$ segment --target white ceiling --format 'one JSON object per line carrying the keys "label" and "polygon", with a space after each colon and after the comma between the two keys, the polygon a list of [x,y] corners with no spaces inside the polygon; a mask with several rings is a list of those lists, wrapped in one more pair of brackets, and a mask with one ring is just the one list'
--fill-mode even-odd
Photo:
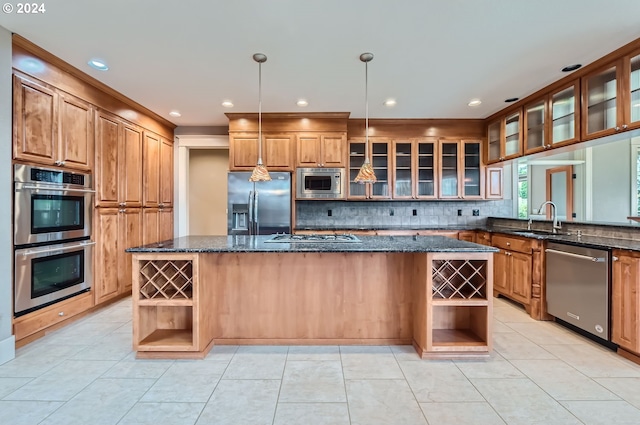
{"label": "white ceiling", "polygon": [[[45,2],[46,12],[36,15],[0,14],[0,25],[22,36],[180,126],[228,124],[224,112],[258,112],[258,65],[251,58],[258,51],[269,56],[263,67],[263,112],[349,112],[356,118],[364,116],[364,66],[358,56],[367,50],[376,56],[369,66],[369,102],[371,118],[484,118],[505,107],[504,98],[523,97],[564,76],[559,69],[573,63],[587,64],[640,36],[640,0],[304,0],[59,0]],[[106,72],[95,71],[86,65],[91,57],[103,58],[111,68]],[[396,98],[398,103],[393,109],[382,105],[386,98]],[[473,109],[466,105],[473,98],[481,98],[482,105]],[[303,109],[296,106],[298,98],[307,98],[309,106]],[[233,100],[234,109],[222,108],[222,100]],[[176,108],[183,116],[175,119],[167,114]]]}

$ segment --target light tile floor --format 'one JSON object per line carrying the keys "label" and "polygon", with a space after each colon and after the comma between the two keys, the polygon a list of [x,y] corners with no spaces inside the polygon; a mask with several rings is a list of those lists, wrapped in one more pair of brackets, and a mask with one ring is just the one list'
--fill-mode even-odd
{"label": "light tile floor", "polygon": [[353,425],[400,424],[404,425],[583,424],[640,424],[640,366],[554,323],[533,321],[519,308],[501,299],[495,300],[494,352],[488,360],[439,361],[420,360],[410,346],[291,346],[216,346],[204,361],[136,360],[131,350],[131,302],[128,298],[18,350],[16,359],[0,366],[0,424],[190,425],[198,424],[268,425],[302,424]]}

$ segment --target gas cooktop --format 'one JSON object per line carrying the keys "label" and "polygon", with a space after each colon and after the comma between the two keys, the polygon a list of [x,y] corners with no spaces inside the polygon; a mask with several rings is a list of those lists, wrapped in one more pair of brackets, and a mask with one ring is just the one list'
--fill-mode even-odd
{"label": "gas cooktop", "polygon": [[316,234],[295,235],[289,234],[277,234],[264,242],[271,243],[358,243],[362,241],[354,235],[350,234],[324,235]]}

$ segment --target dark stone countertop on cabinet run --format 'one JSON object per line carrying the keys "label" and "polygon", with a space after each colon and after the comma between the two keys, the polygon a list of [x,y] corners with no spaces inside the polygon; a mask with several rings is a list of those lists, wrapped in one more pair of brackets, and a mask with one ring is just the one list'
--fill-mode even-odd
{"label": "dark stone countertop on cabinet run", "polygon": [[265,242],[273,236],[186,236],[171,240],[127,249],[131,253],[209,253],[240,252],[373,252],[399,253],[456,252],[498,252],[496,248],[458,240],[441,236],[359,236],[361,243],[314,243],[310,242],[300,243],[273,243]]}

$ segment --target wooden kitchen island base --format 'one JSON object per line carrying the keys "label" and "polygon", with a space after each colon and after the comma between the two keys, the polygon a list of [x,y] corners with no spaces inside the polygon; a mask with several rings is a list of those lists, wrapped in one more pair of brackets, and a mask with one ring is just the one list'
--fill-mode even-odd
{"label": "wooden kitchen island base", "polygon": [[379,253],[375,252],[276,252],[163,253],[135,253],[133,257],[134,279],[134,347],[139,357],[162,358],[191,358],[204,357],[213,344],[330,345],[412,344],[422,357],[486,356],[491,349],[492,285],[492,252]]}

